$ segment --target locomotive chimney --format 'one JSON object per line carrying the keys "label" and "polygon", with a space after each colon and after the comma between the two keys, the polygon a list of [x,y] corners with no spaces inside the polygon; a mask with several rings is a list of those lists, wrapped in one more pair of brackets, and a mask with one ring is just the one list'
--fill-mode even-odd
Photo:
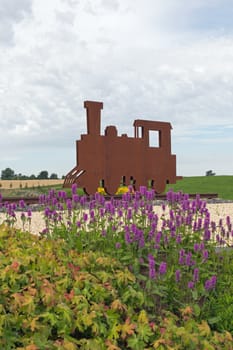
{"label": "locomotive chimney", "polygon": [[85,109],[86,107],[87,115],[87,134],[96,135],[100,135],[100,125],[101,113],[101,109],[103,109],[103,103],[101,102],[89,101],[85,101],[84,104]]}

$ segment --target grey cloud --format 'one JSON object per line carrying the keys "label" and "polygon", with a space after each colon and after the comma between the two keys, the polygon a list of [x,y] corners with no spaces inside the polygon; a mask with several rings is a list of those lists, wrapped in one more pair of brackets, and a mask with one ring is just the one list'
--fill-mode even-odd
{"label": "grey cloud", "polygon": [[117,11],[120,7],[119,1],[117,0],[102,0],[101,5],[105,8],[112,11]]}
{"label": "grey cloud", "polygon": [[21,21],[24,17],[26,14],[31,13],[31,0],[1,0],[0,9],[0,44],[5,45],[12,45],[14,41],[14,24]]}

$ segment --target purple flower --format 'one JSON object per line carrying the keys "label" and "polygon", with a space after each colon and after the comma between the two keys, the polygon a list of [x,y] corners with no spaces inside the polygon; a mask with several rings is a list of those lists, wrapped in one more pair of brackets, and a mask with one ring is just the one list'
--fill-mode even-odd
{"label": "purple flower", "polygon": [[193,253],[189,252],[188,253],[186,256],[185,262],[187,266],[191,266],[192,264],[192,259],[191,261],[192,255],[192,254]]}
{"label": "purple flower", "polygon": [[203,250],[202,257],[203,255],[203,259],[205,262],[208,258],[208,254],[209,255],[207,250]]}
{"label": "purple flower", "polygon": [[105,213],[105,209],[102,207],[99,208],[99,213],[100,217],[103,217]]}
{"label": "purple flower", "polygon": [[130,234],[130,231],[128,226],[125,226],[125,240],[126,244],[130,244],[132,242]]}
{"label": "purple flower", "polygon": [[193,281],[196,282],[199,280],[199,269],[197,268],[194,269],[193,277]]}
{"label": "purple flower", "polygon": [[67,198],[67,193],[64,191],[60,191],[60,198],[65,199]]}
{"label": "purple flower", "polygon": [[153,212],[149,212],[147,216],[148,216],[148,220],[151,221],[152,221],[154,217],[154,213]]}
{"label": "purple flower", "polygon": [[80,203],[83,207],[86,203],[86,201],[87,199],[85,195],[83,195],[80,199]]}
{"label": "purple flower", "polygon": [[95,213],[93,209],[92,211],[91,209],[90,214],[91,219],[94,219],[95,215]]}
{"label": "purple flower", "polygon": [[179,282],[181,277],[181,272],[178,268],[178,270],[176,270],[175,275],[176,282]]}
{"label": "purple flower", "polygon": [[58,202],[57,198],[53,197],[55,198],[52,198],[52,205],[55,206]]}
{"label": "purple flower", "polygon": [[140,186],[139,191],[142,196],[146,196],[147,192],[147,190],[146,186]]}
{"label": "purple flower", "polygon": [[68,210],[72,210],[72,203],[71,199],[67,199],[66,203],[67,207]]}
{"label": "purple flower", "polygon": [[130,233],[128,230],[126,233],[125,231],[125,240],[126,244],[130,244],[132,242],[131,238]]}
{"label": "purple flower", "polygon": [[204,242],[201,242],[200,245],[200,250],[202,250],[206,247],[205,246]]}
{"label": "purple flower", "polygon": [[83,218],[84,222],[87,222],[88,218],[88,214],[87,213],[83,213]]}
{"label": "purple flower", "polygon": [[155,277],[155,260],[153,256],[154,255],[149,254],[148,256],[149,266],[149,278],[154,279]]}
{"label": "purple flower", "polygon": [[72,197],[72,201],[73,199],[74,203],[78,203],[79,201],[79,195],[77,194],[73,194]]}
{"label": "purple flower", "polygon": [[205,288],[207,291],[215,288],[217,280],[217,278],[215,275],[210,278],[211,279],[206,280],[205,284]]}
{"label": "purple flower", "polygon": [[161,275],[165,274],[167,269],[167,265],[166,262],[161,262],[160,266],[159,267],[159,272]]}
{"label": "purple flower", "polygon": [[146,192],[146,196],[147,200],[153,200],[155,196],[155,191],[152,189]]}
{"label": "purple flower", "polygon": [[198,230],[200,230],[202,226],[202,218],[198,218],[197,229]]}
{"label": "purple flower", "polygon": [[145,244],[144,236],[142,235],[139,240],[138,246],[140,247],[138,248],[142,248],[146,245]]}
{"label": "purple flower", "polygon": [[50,208],[46,207],[44,211],[44,213],[45,217],[49,217],[50,215]]}
{"label": "purple flower", "polygon": [[204,232],[204,240],[206,240],[206,241],[210,240],[211,235],[210,230],[206,228]]}
{"label": "purple flower", "polygon": [[122,217],[123,215],[123,211],[120,209],[118,209],[118,217]]}
{"label": "purple flower", "polygon": [[179,254],[180,256],[184,257],[185,255],[185,250],[184,249],[180,249]]}
{"label": "purple flower", "polygon": [[184,249],[181,249],[179,252],[179,264],[182,265],[184,264],[185,260],[185,253]]}
{"label": "purple flower", "polygon": [[188,283],[188,287],[189,289],[193,289],[195,285],[193,281],[189,281]]}
{"label": "purple flower", "polygon": [[198,243],[194,243],[194,250],[195,252],[199,251],[200,247]]}
{"label": "purple flower", "polygon": [[169,211],[170,217],[171,218],[169,219],[174,220],[175,216],[174,215],[174,211],[172,210]]}
{"label": "purple flower", "polygon": [[231,225],[231,221],[230,216],[227,216],[226,218],[226,222],[227,226],[230,226]]}
{"label": "purple flower", "polygon": [[130,208],[128,208],[127,214],[127,218],[128,220],[132,219],[132,209]]}
{"label": "purple flower", "polygon": [[25,208],[26,205],[25,204],[24,200],[20,200],[19,203],[20,208],[23,208],[21,209]]}
{"label": "purple flower", "polygon": [[160,231],[156,234],[155,241],[157,244],[160,243],[162,235],[162,232]]}
{"label": "purple flower", "polygon": [[77,188],[77,184],[75,183],[71,185],[73,186],[71,187],[72,189],[72,193],[73,195],[76,194]]}
{"label": "purple flower", "polygon": [[121,247],[121,243],[119,242],[118,241],[115,245],[116,250],[117,249],[120,249]]}

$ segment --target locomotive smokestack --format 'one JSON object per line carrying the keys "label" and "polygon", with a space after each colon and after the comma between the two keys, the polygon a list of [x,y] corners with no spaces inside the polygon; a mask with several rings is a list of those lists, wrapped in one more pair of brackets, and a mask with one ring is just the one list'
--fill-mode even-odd
{"label": "locomotive smokestack", "polygon": [[103,109],[103,103],[101,102],[89,101],[85,101],[84,104],[85,109],[86,107],[87,113],[87,134],[96,135],[100,135],[100,125],[101,113],[101,109]]}

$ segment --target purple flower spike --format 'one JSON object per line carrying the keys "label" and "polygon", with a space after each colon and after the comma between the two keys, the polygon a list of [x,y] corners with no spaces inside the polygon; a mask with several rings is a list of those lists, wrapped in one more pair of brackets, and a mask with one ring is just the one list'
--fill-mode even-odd
{"label": "purple flower spike", "polygon": [[215,288],[217,280],[217,278],[215,275],[210,278],[211,279],[206,280],[205,284],[205,288],[207,291]]}
{"label": "purple flower spike", "polygon": [[77,194],[73,194],[72,199],[75,203],[78,203],[79,201],[79,195]]}
{"label": "purple flower spike", "polygon": [[77,184],[75,183],[73,184],[72,185],[72,193],[73,195],[76,194],[77,188]]}
{"label": "purple flower spike", "polygon": [[193,277],[193,281],[196,282],[199,280],[199,269],[197,268],[194,269]]}
{"label": "purple flower spike", "polygon": [[188,287],[189,289],[193,289],[195,285],[193,281],[189,281],[188,283]]}
{"label": "purple flower spike", "polygon": [[202,256],[203,254],[203,260],[206,261],[207,261],[208,257],[208,255],[209,255],[207,250],[203,250]]}
{"label": "purple flower spike", "polygon": [[192,256],[192,254],[193,253],[189,252],[188,253],[186,256],[185,262],[187,266],[191,266],[192,264],[192,258],[191,260]]}
{"label": "purple flower spike", "polygon": [[155,241],[158,245],[159,244],[161,240],[162,234],[162,232],[160,231],[156,234]]}
{"label": "purple flower spike", "polygon": [[209,229],[205,229],[204,234],[204,240],[209,241],[211,237],[211,233]]}
{"label": "purple flower spike", "polygon": [[88,219],[88,214],[87,213],[83,213],[83,220],[86,222]]}
{"label": "purple flower spike", "polygon": [[146,196],[147,192],[147,188],[144,186],[140,186],[139,191],[142,196]]}
{"label": "purple flower spike", "polygon": [[21,209],[25,208],[26,205],[25,204],[24,200],[20,200],[19,202],[19,206]]}
{"label": "purple flower spike", "polygon": [[176,269],[175,276],[176,282],[179,282],[181,278],[181,273],[179,269],[177,271]]}
{"label": "purple flower spike", "polygon": [[154,279],[155,277],[155,260],[153,256],[154,255],[149,254],[148,256],[149,266],[149,278]]}
{"label": "purple flower spike", "polygon": [[199,251],[200,247],[198,243],[194,243],[194,250],[195,252]]}
{"label": "purple flower spike", "polygon": [[167,270],[167,266],[166,262],[162,262],[159,267],[159,272],[161,275],[165,274]]}
{"label": "purple flower spike", "polygon": [[132,209],[130,208],[128,208],[127,214],[127,218],[128,220],[132,219]]}
{"label": "purple flower spike", "polygon": [[67,208],[68,210],[72,210],[72,201],[69,199],[68,198],[66,202]]}
{"label": "purple flower spike", "polygon": [[146,196],[147,200],[153,200],[155,196],[155,192],[153,189],[149,191],[147,191]]}

